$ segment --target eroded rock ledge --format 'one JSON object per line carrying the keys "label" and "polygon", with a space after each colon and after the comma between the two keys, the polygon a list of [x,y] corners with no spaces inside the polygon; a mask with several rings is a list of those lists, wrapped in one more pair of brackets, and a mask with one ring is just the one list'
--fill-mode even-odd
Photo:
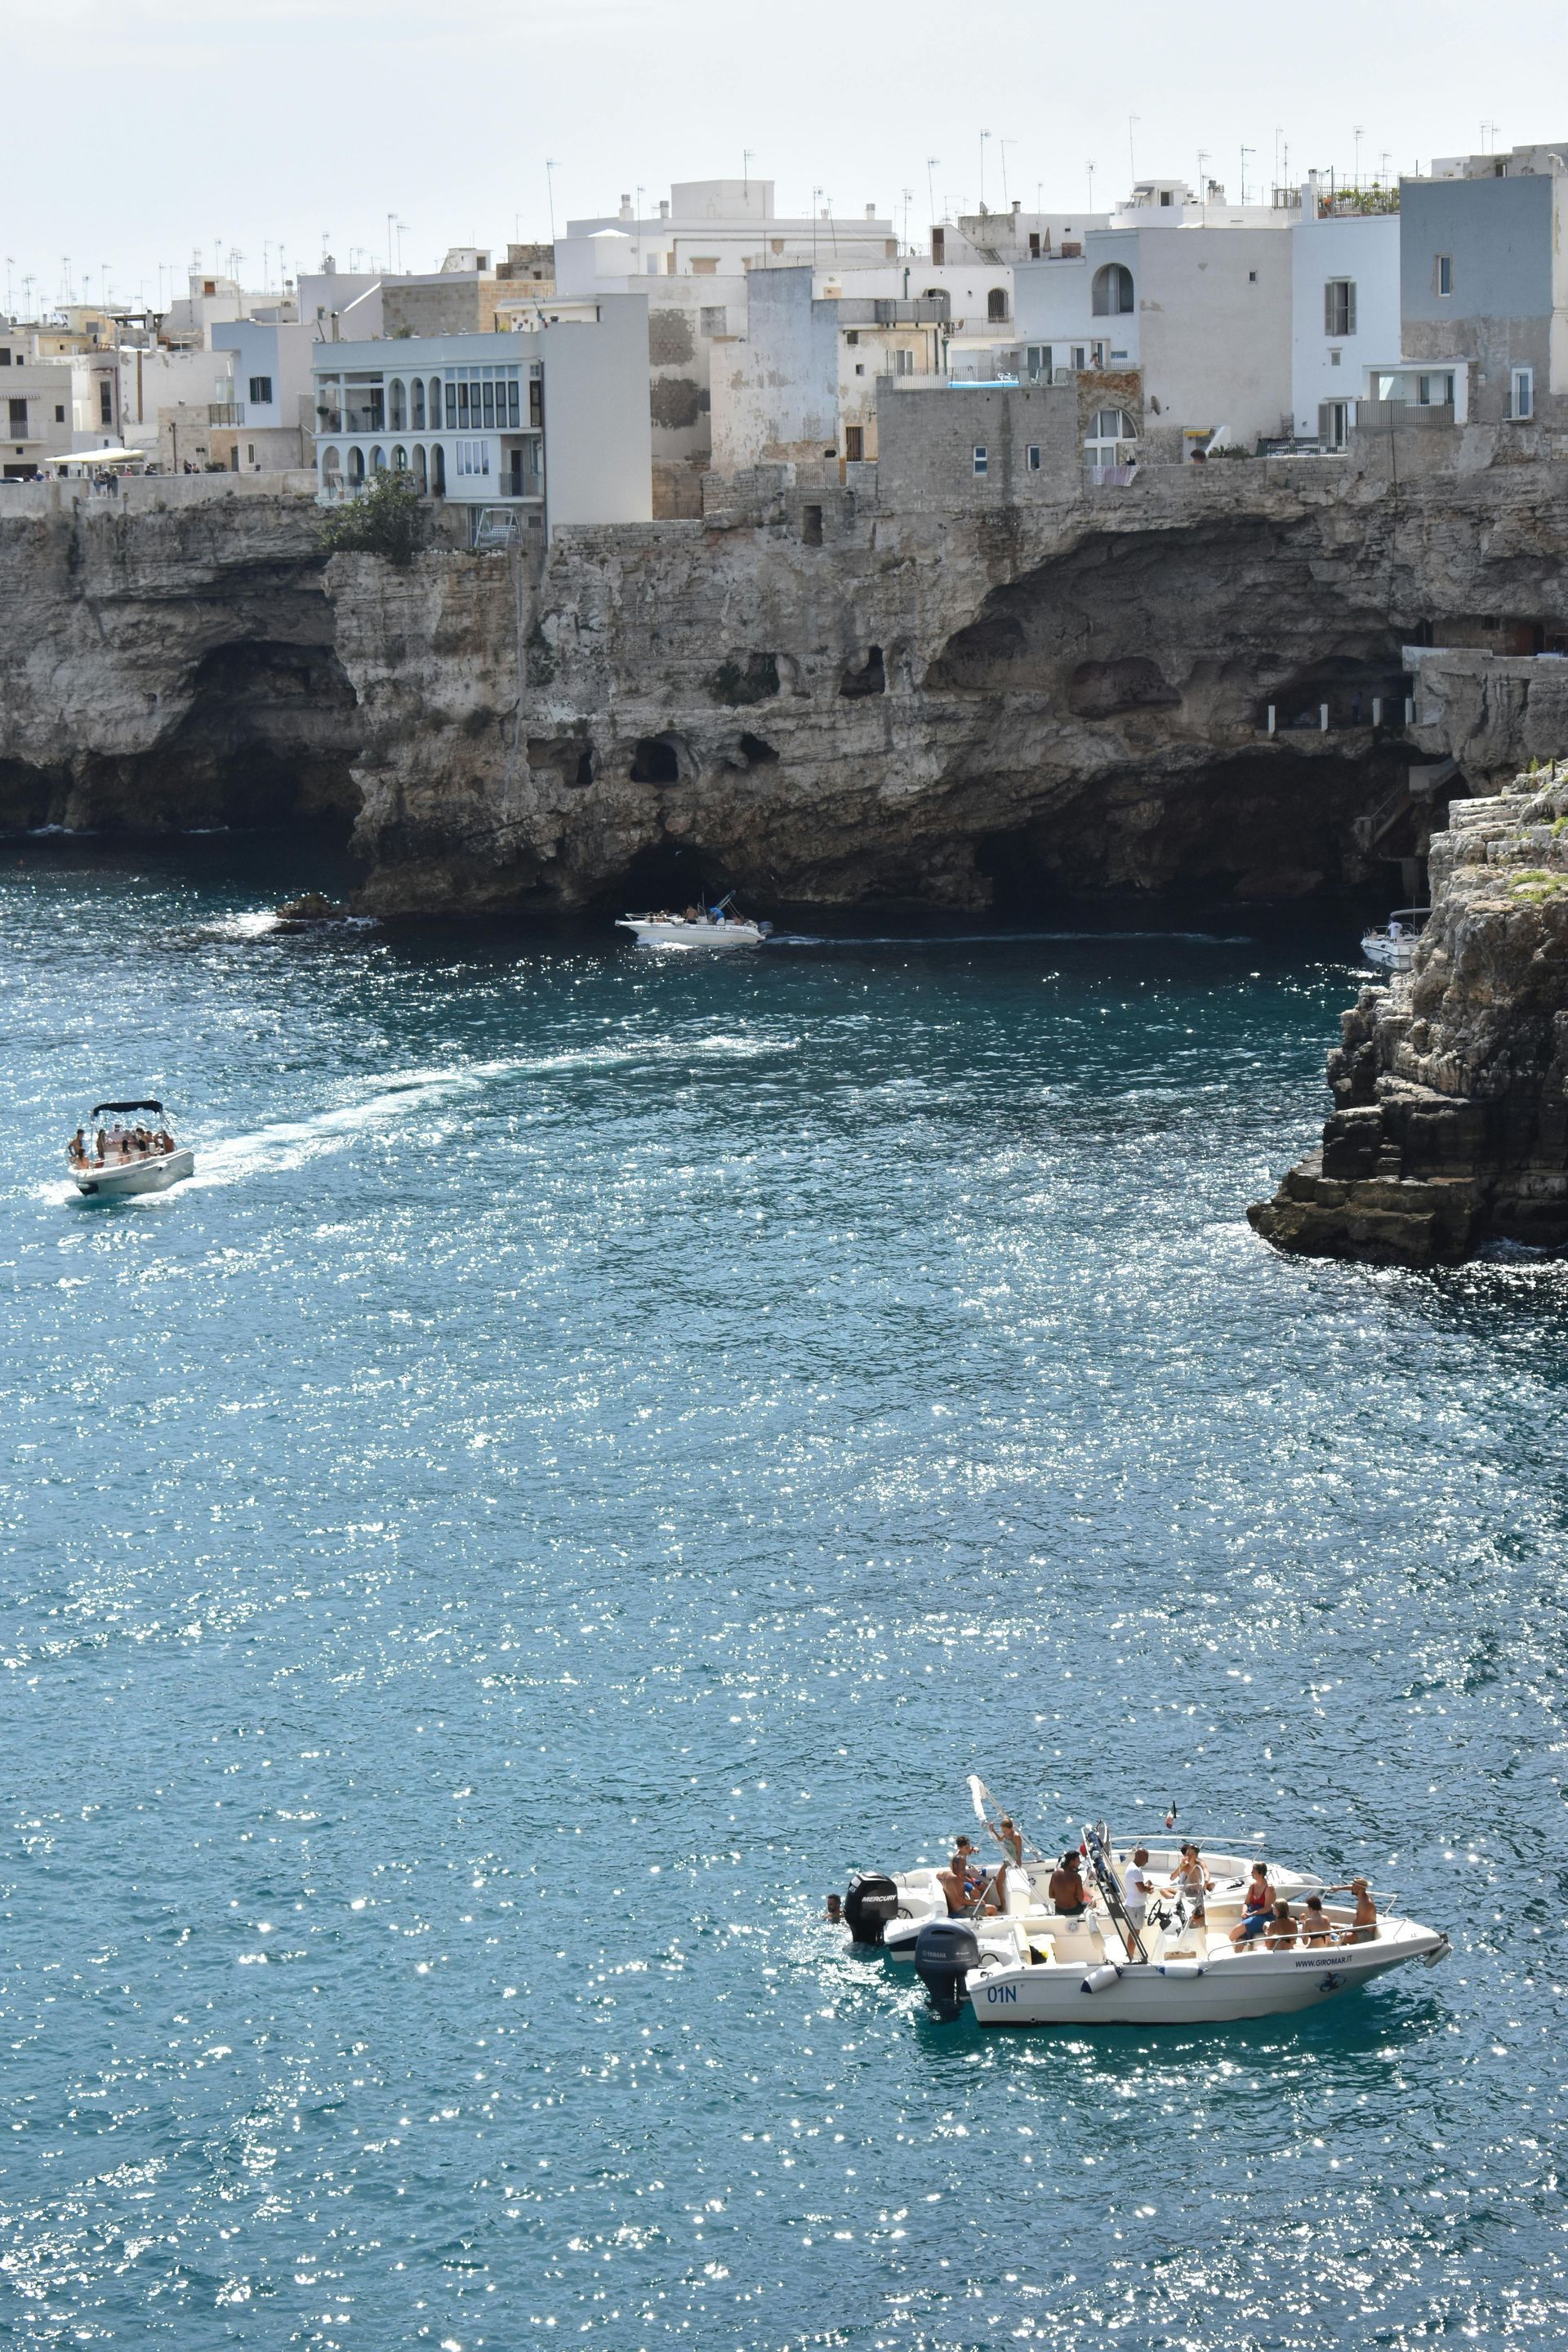
{"label": "eroded rock ledge", "polygon": [[1431,849],[1432,913],[1411,973],[1362,992],[1327,1066],[1335,1104],[1320,1148],[1288,1172],[1274,1200],[1251,1206],[1248,1219],[1262,1236],[1286,1251],[1419,1267],[1465,1260],[1489,1240],[1506,1239],[1557,1250],[1568,1244],[1568,769],[1523,774],[1500,797],[1456,805]]}

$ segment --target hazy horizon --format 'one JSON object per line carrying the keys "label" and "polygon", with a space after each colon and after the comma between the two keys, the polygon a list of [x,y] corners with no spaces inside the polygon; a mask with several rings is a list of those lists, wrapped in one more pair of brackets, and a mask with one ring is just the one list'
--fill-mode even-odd
{"label": "hazy horizon", "polygon": [[439,9],[395,0],[237,0],[220,20],[195,0],[53,0],[47,22],[19,21],[7,35],[16,102],[3,232],[8,306],[21,311],[84,298],[161,301],[198,256],[260,287],[315,268],[329,248],[339,265],[435,268],[449,246],[546,236],[572,217],[615,212],[624,192],[651,213],[672,180],[751,175],[774,182],[780,213],[879,211],[917,243],[940,217],[987,203],[1089,208],[1105,209],[1140,175],[1211,176],[1253,194],[1315,168],[1365,179],[1427,167],[1433,156],[1568,136],[1539,93],[1568,63],[1568,20],[1532,0],[1501,56],[1478,46],[1475,15],[1446,0],[1391,0],[1376,20],[1342,5],[1321,11],[1309,28],[1218,0],[1200,32],[1168,20],[1118,32],[1101,10],[1054,24],[1014,0],[975,23],[917,0],[884,36],[816,0],[800,0],[784,37],[707,0],[659,11],[624,0],[580,0],[569,10],[450,0]]}

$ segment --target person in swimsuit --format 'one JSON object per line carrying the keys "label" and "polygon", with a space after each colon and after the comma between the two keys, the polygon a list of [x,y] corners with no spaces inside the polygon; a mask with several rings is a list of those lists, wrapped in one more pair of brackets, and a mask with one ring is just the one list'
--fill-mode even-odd
{"label": "person in swimsuit", "polygon": [[1285,1899],[1279,1897],[1276,1901],[1265,1935],[1266,1947],[1271,1950],[1283,1950],[1292,1948],[1298,1940],[1298,1925]]}
{"label": "person in swimsuit", "polygon": [[1003,1847],[1009,1864],[1022,1866],[1024,1858],[1022,1835],[1008,1814],[1004,1813],[996,1824],[987,1822],[986,1825],[991,1833]]}
{"label": "person in swimsuit", "polygon": [[1252,1864],[1251,1878],[1244,1896],[1244,1916],[1230,1932],[1229,1939],[1233,1946],[1242,1947],[1264,1936],[1275,1898],[1273,1890],[1268,1879],[1267,1867],[1261,1861]]}
{"label": "person in swimsuit", "polygon": [[1357,1876],[1346,1886],[1331,1887],[1325,1891],[1331,1895],[1342,1892],[1352,1892],[1355,1898],[1355,1907],[1352,1925],[1342,1933],[1342,1940],[1346,1943],[1359,1943],[1376,1939],[1378,1932],[1378,1914],[1365,1877]]}
{"label": "person in swimsuit", "polygon": [[1076,1848],[1064,1853],[1060,1864],[1052,1874],[1048,1883],[1048,1894],[1052,1906],[1058,1916],[1081,1918],[1089,1907],[1089,1896],[1081,1877],[1079,1857]]}
{"label": "person in swimsuit", "polygon": [[1181,1895],[1185,1899],[1190,1918],[1195,1923],[1203,1922],[1205,1916],[1205,1896],[1214,1887],[1214,1882],[1202,1863],[1198,1845],[1189,1843],[1183,1845],[1181,1862],[1173,1874],[1172,1885],[1164,1891],[1169,1894]]}
{"label": "person in swimsuit", "polygon": [[1323,1910],[1321,1898],[1315,1894],[1307,1898],[1299,1924],[1300,1940],[1303,1946],[1329,1944],[1332,1937],[1332,1926]]}

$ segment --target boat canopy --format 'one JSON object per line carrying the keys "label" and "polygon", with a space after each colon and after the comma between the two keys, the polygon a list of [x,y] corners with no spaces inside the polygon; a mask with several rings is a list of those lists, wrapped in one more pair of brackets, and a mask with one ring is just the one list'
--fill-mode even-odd
{"label": "boat canopy", "polygon": [[133,1101],[113,1101],[104,1102],[93,1107],[89,1118],[95,1120],[106,1113],[117,1114],[140,1110],[146,1110],[161,1116],[163,1110],[163,1105],[156,1099],[148,1098]]}

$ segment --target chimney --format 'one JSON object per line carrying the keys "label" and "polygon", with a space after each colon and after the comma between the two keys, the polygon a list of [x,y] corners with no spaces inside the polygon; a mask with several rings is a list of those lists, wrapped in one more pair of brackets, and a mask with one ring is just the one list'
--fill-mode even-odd
{"label": "chimney", "polygon": [[659,201],[659,217],[661,221],[668,221],[670,216],[670,203],[668,199]]}
{"label": "chimney", "polygon": [[630,220],[633,216],[631,198],[628,193],[621,193],[618,216],[623,220]]}
{"label": "chimney", "polygon": [[868,204],[865,208],[865,216],[868,221],[873,221],[877,216],[875,204]]}
{"label": "chimney", "polygon": [[1012,211],[1015,216],[1020,215],[1021,210],[1021,199],[1013,199],[1012,204]]}

